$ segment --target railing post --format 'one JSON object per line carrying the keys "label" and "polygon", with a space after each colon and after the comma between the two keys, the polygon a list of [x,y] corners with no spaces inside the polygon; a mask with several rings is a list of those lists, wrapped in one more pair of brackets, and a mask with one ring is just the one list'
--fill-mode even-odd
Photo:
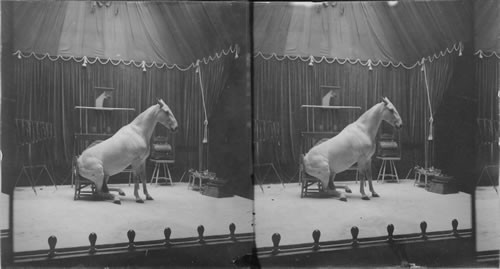
{"label": "railing post", "polygon": [[357,247],[359,243],[358,240],[359,231],[358,227],[354,226],[351,229],[351,233],[353,241],[352,240],[352,245],[355,247]]}
{"label": "railing post", "polygon": [[48,255],[51,258],[55,256],[56,255],[55,248],[57,241],[57,240],[56,236],[53,236],[53,235],[48,238],[49,249],[50,248]]}
{"label": "railing post", "polygon": [[390,243],[394,242],[393,241],[394,226],[393,224],[389,224],[387,227],[388,237],[387,241]]}
{"label": "railing post", "polygon": [[427,239],[426,228],[427,230],[427,223],[424,221],[423,221],[420,223],[421,235],[423,239]]}
{"label": "railing post", "polygon": [[272,252],[273,254],[277,254],[279,251],[279,244],[281,239],[281,235],[278,233],[274,233],[272,236],[273,248]]}
{"label": "railing post", "polygon": [[199,243],[203,244],[204,243],[205,243],[204,237],[204,233],[205,229],[203,225],[199,225],[197,228],[198,236],[199,239]]}
{"label": "railing post", "polygon": [[170,245],[171,229],[168,227],[164,229],[165,246],[170,246]]}
{"label": "railing post", "polygon": [[236,227],[234,223],[232,223],[229,225],[230,237],[233,241],[236,241],[235,231]]}
{"label": "railing post", "polygon": [[88,239],[89,237],[90,247],[89,252],[90,254],[94,254],[96,251],[96,245],[97,235],[94,233],[90,233]]}
{"label": "railing post", "polygon": [[320,249],[320,245],[319,242],[321,234],[320,230],[317,229],[313,231],[312,236],[314,241],[313,250],[317,250]]}
{"label": "railing post", "polygon": [[135,239],[135,235],[136,235],[135,231],[131,229],[127,232],[127,236],[129,241],[129,245],[128,248],[129,250],[133,250],[135,247],[134,241]]}
{"label": "railing post", "polygon": [[459,236],[458,229],[458,221],[457,219],[453,219],[452,221],[453,235],[457,237]]}

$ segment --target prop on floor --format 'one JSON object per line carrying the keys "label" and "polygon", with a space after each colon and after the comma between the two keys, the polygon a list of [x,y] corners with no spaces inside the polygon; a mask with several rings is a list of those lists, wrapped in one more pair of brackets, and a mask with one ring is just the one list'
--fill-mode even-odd
{"label": "prop on floor", "polygon": [[228,190],[227,180],[226,180],[219,178],[212,178],[214,179],[209,179],[206,185],[207,186],[204,186],[202,190],[202,194],[208,196],[218,198],[231,197],[233,196]]}
{"label": "prop on floor", "polygon": [[385,97],[382,102],[375,105],[358,118],[358,120],[344,128],[339,134],[325,142],[311,148],[304,158],[304,164],[305,172],[310,175],[319,179],[322,184],[322,191],[328,192],[343,201],[347,201],[345,194],[337,191],[333,183],[336,174],[350,168],[353,164],[357,163],[362,176],[360,182],[360,191],[363,200],[369,200],[369,197],[365,194],[364,187],[365,176],[368,179],[369,187],[373,197],[379,197],[373,187],[372,181],[371,158],[375,152],[375,138],[382,120],[398,128],[402,128],[402,120],[393,104]]}
{"label": "prop on floor", "polygon": [[[16,119],[16,134],[18,139],[17,156],[22,155],[23,156],[21,161],[23,165],[15,183],[15,187],[23,177],[27,178],[35,194],[37,194],[35,186],[44,172],[48,177],[56,190],[57,186],[52,175],[49,170],[48,164],[53,158],[50,150],[55,138],[53,123],[47,122],[20,119]],[[40,163],[33,163],[34,146],[37,146],[43,156],[44,161]]]}
{"label": "prop on floor", "polygon": [[129,124],[123,127],[111,137],[96,145],[88,148],[80,155],[77,161],[77,174],[95,183],[96,187],[96,195],[104,199],[113,199],[115,204],[120,204],[120,199],[108,191],[117,191],[121,194],[125,194],[119,189],[107,188],[107,182],[110,176],[120,173],[130,165],[132,166],[135,186],[134,191],[136,202],[143,203],[142,199],[138,193],[140,179],[143,184],[143,191],[147,200],[154,200],[147,191],[146,180],[145,162],[149,155],[149,144],[154,128],[158,122],[174,132],[177,128],[177,122],[172,112],[162,99],[158,99],[158,103],[150,107],[139,115]]}
{"label": "prop on floor", "polygon": [[440,174],[442,175],[436,175],[432,178],[430,183],[427,187],[426,189],[430,192],[441,194],[449,194],[458,193],[458,189],[457,186],[456,181],[453,177],[444,175]]}

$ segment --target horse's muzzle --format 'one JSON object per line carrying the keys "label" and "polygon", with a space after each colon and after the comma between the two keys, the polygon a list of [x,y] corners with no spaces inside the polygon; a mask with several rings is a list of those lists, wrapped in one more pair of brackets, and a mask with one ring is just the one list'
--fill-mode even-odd
{"label": "horse's muzzle", "polygon": [[171,131],[174,133],[176,133],[178,129],[177,125],[176,127],[171,128]]}
{"label": "horse's muzzle", "polygon": [[399,129],[401,129],[403,126],[403,124],[396,124],[396,128]]}

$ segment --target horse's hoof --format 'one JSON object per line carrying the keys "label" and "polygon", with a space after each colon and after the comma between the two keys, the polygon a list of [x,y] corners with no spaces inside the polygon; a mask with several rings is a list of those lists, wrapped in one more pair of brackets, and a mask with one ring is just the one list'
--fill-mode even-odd
{"label": "horse's hoof", "polygon": [[125,192],[121,191],[119,193],[120,196],[125,196]]}
{"label": "horse's hoof", "polygon": [[376,193],[372,193],[372,197],[381,197]]}
{"label": "horse's hoof", "polygon": [[365,195],[366,196],[362,196],[362,200],[370,200],[370,198],[369,197]]}
{"label": "horse's hoof", "polygon": [[154,200],[151,196],[147,196],[146,199],[147,200]]}
{"label": "horse's hoof", "polygon": [[121,201],[119,200],[114,200],[113,203],[116,204],[121,205]]}
{"label": "horse's hoof", "polygon": [[145,202],[141,199],[135,201],[138,203],[143,203]]}
{"label": "horse's hoof", "polygon": [[345,191],[347,193],[352,193],[352,190],[348,188],[346,188]]}
{"label": "horse's hoof", "polygon": [[338,200],[342,201],[347,202],[347,198],[346,197],[342,197]]}

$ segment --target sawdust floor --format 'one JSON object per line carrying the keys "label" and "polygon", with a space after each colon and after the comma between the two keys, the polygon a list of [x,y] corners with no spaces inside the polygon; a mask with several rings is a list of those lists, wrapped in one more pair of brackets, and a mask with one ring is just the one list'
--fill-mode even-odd
{"label": "sawdust floor", "polygon": [[381,183],[374,182],[374,188],[381,197],[373,198],[369,201],[362,200],[359,191],[359,183],[347,182],[354,193],[347,194],[348,202],[342,202],[335,198],[300,198],[300,185],[296,183],[285,184],[285,188],[280,184],[263,185],[264,193],[257,185],[254,190],[255,194],[256,243],[258,247],[272,246],[271,235],[276,232],[281,234],[281,245],[312,242],[312,231],[318,228],[321,232],[321,241],[351,239],[350,230],[352,226],[357,226],[360,230],[358,238],[387,235],[386,226],[392,223],[395,227],[395,234],[400,234],[420,232],[420,222],[425,220],[428,225],[427,232],[452,229],[451,222],[455,217],[459,222],[459,229],[472,228],[471,201],[471,195],[465,193],[449,194],[445,195],[429,192],[422,188],[413,185],[413,180],[400,180],[400,183]]}
{"label": "sawdust floor", "polygon": [[[74,189],[69,186],[58,186],[56,190],[53,186],[37,187],[37,196],[30,187],[22,188],[16,188],[14,192],[14,251],[48,249],[47,238],[54,234],[58,239],[56,248],[89,245],[88,236],[91,232],[97,233],[97,244],[117,243],[128,242],[126,234],[129,229],[135,230],[136,234],[135,241],[164,239],[163,231],[166,227],[170,227],[172,231],[171,238],[180,238],[197,236],[197,225],[205,225],[205,235],[220,235],[229,233],[229,223],[235,223],[237,233],[246,233],[253,232],[252,219],[253,201],[248,199],[237,196],[222,198],[216,198],[205,196],[196,191],[188,190],[186,183],[176,183],[172,186],[154,185],[148,185],[148,190],[155,201],[147,201],[143,204],[136,203],[133,194],[133,186],[124,185],[111,185],[111,187],[121,187],[127,195],[121,198],[123,204],[119,205],[114,204],[110,201],[101,201],[73,200]],[[141,189],[140,194],[144,198]]]}
{"label": "sawdust floor", "polygon": [[477,251],[498,250],[500,249],[500,197],[499,195],[492,186],[478,187],[475,192],[476,210],[476,241]]}

